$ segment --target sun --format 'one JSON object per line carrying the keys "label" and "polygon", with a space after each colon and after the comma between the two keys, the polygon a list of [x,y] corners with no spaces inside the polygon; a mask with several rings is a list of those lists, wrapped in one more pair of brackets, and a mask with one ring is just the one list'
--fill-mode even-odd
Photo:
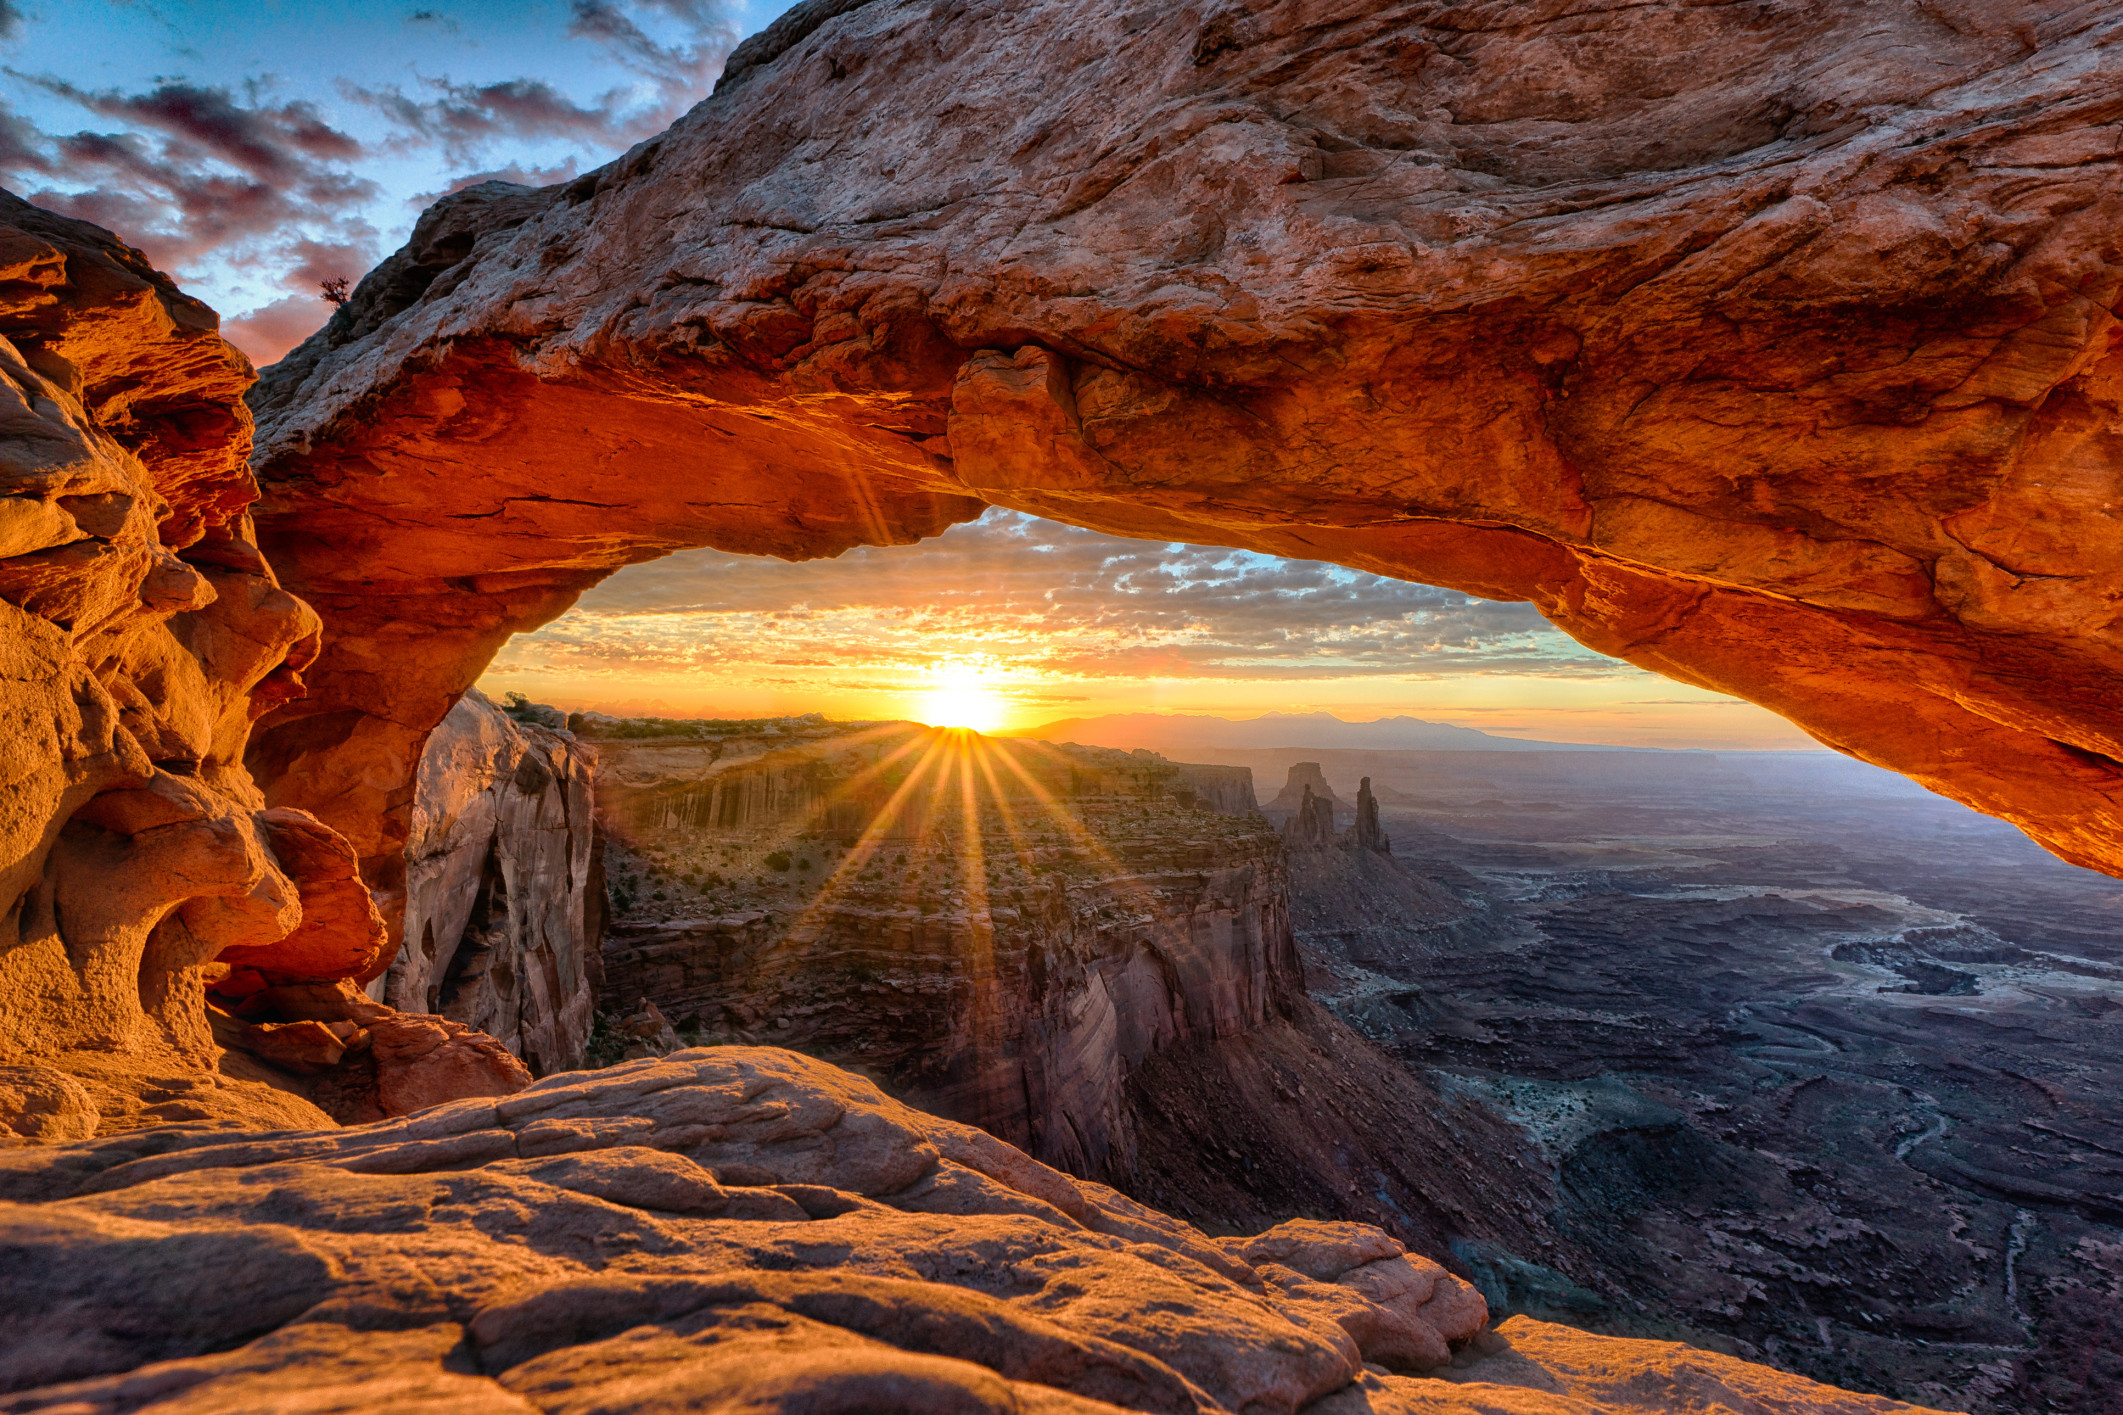
{"label": "sun", "polygon": [[934,670],[935,683],[922,700],[921,718],[932,726],[991,732],[1002,725],[1007,711],[1005,700],[972,666],[950,663]]}

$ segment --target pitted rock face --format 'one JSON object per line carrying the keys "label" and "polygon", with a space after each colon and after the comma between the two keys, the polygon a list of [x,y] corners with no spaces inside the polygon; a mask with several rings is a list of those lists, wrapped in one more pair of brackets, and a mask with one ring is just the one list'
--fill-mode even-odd
{"label": "pitted rock face", "polygon": [[[322,632],[315,612],[281,586],[249,536],[249,363],[216,333],[216,317],[108,233],[0,196],[0,784],[0,1063],[0,1145],[59,1141],[135,1125],[190,1121],[273,1127],[318,1125],[325,1117],[287,1072],[223,1054],[232,1043],[307,1074],[339,1059],[358,1029],[312,1022],[255,1026],[226,1014],[277,986],[374,978],[385,965],[386,935],[348,839],[300,808],[269,808],[243,762],[253,719],[300,695]],[[529,1083],[520,1069],[477,1083],[502,1092]],[[424,1104],[440,1097],[429,1082],[407,1093]]]}
{"label": "pitted rock face", "polygon": [[607,169],[540,191],[491,185],[445,200],[327,328],[260,384],[262,536],[338,631],[315,698],[275,719],[259,758],[286,803],[342,810],[366,857],[393,858],[418,741],[508,632],[541,622],[614,567],[690,544],[799,557],[928,535],[992,502],[1124,534],[1248,546],[1528,601],[1593,648],[1778,710],[1826,742],[2023,825],[2072,861],[2121,870],[2117,493],[2123,378],[2113,307],[2123,272],[2123,16],[2089,2],[1700,5],[1668,0],[1610,9],[1402,0],[1184,5],[810,0],[742,49],[717,95]]}
{"label": "pitted rock face", "polygon": [[1726,1406],[1807,1415],[1925,1415],[1916,1408],[1667,1343],[1613,1341],[1519,1319],[1492,1333],[1474,1288],[1363,1225],[1299,1223],[1223,1243],[1107,1189],[1048,1169],[982,1132],[925,1116],[824,1062],[773,1049],[713,1048],[542,1082],[517,1096],[444,1105],[411,1118],[348,1130],[238,1138],[174,1130],[0,1155],[0,1302],[14,1317],[0,1365],[0,1411],[125,1412],[164,1396],[194,1410],[305,1406],[358,1386],[367,1404],[532,1412],[966,1412],[1453,1415],[1508,1409],[1619,1415]]}

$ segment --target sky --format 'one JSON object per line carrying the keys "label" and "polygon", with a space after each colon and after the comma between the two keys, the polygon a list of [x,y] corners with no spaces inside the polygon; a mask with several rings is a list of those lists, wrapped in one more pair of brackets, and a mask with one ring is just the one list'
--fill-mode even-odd
{"label": "sky", "polygon": [[914,547],[871,548],[801,565],[705,550],[685,552],[616,574],[547,628],[511,641],[481,684],[563,706],[626,714],[747,716],[819,711],[836,718],[936,717],[940,698],[985,698],[970,726],[1019,730],[1057,719],[1122,712],[1188,712],[1247,718],[1269,712],[1328,711],[1353,722],[1405,714],[1516,737],[1640,746],[1788,749],[1815,745],[1786,722],[1753,705],[1660,678],[1580,647],[1531,609],[1322,564],[1221,549],[1121,539],[998,509]]}
{"label": "sky", "polygon": [[29,201],[115,229],[225,316],[225,332],[260,364],[274,360],[330,315],[318,287],[329,277],[357,278],[404,241],[419,210],[436,196],[490,176],[541,184],[570,179],[659,131],[709,91],[729,48],[784,7],[766,0],[636,0],[0,0],[0,184]]}
{"label": "sky", "polygon": [[[999,511],[928,542],[798,565],[700,550],[621,572],[550,627],[510,642],[481,683],[573,709],[739,716],[820,711],[842,718],[963,716],[971,725],[1005,729],[1110,712],[1331,712],[1353,721],[1406,714],[1519,737],[1643,746],[1793,749],[1812,741],[1764,709],[1653,676],[1582,649],[1524,605],[1504,605],[1339,568],[1230,551],[1127,541]],[[329,317],[322,281],[358,277],[403,242],[420,210],[437,196],[490,177],[541,184],[571,179],[656,133],[711,90],[727,50],[784,8],[770,0],[0,0],[0,184],[37,204],[114,229],[223,314],[225,333],[261,365],[277,358]]]}

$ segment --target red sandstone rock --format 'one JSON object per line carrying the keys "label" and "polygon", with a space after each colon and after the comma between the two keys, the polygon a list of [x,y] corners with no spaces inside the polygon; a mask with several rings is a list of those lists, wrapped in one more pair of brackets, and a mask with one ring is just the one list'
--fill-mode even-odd
{"label": "red sandstone rock", "polygon": [[[249,536],[247,361],[217,335],[215,317],[107,233],[0,196],[0,895],[12,903],[0,920],[0,1142],[52,1142],[125,1127],[191,1121],[276,1128],[315,1126],[325,1118],[290,1072],[320,1072],[338,1062],[358,1029],[270,1016],[209,1018],[207,985],[233,1006],[272,983],[372,977],[383,965],[384,932],[345,838],[302,810],[269,809],[242,761],[254,717],[300,696],[321,638],[316,614],[280,586]],[[508,1089],[523,1082],[476,1043],[452,1035],[436,1059],[389,1072],[404,1105]]]}
{"label": "red sandstone rock", "polygon": [[316,809],[382,864],[406,836],[401,794],[423,737],[510,630],[540,622],[613,567],[692,543],[796,557],[924,536],[993,502],[1127,534],[1249,546],[1530,601],[1583,642],[1654,670],[1762,702],[1831,744],[2025,826],[2070,860],[2121,869],[2123,543],[2112,531],[2123,370],[2112,309],[2123,278],[2123,17],[2086,0],[1741,7],[1665,1],[1599,10],[1386,0],[1158,7],[1036,3],[998,10],[811,0],[743,46],[717,95],[607,169],[538,192],[492,184],[441,202],[323,332],[269,373],[259,392],[265,543],[336,628],[314,698],[276,717],[255,758],[279,800]]}
{"label": "red sandstone rock", "polygon": [[533,1080],[528,1070],[493,1038],[444,1018],[403,1013],[391,1018],[371,1021],[367,1028],[376,1071],[377,1106],[384,1116],[403,1116],[460,1098],[503,1096],[525,1089]]}
{"label": "red sandstone rock", "polygon": [[[720,1047],[548,1081],[501,1100],[460,1101],[410,1118],[345,1130],[253,1137],[139,1135],[0,1153],[0,1305],[12,1320],[0,1357],[0,1411],[365,1407],[642,1414],[665,1410],[1144,1413],[1629,1415],[1726,1408],[1792,1415],[1924,1415],[1916,1408],[1667,1343],[1615,1341],[1519,1319],[1476,1336],[1472,1289],[1360,1225],[1286,1225],[1255,1242],[1330,1279],[1248,1259],[1179,1222],[1040,1165],[985,1134],[899,1106],[860,1078],[785,1051]],[[1424,1376],[1379,1374],[1380,1359],[1429,1368]],[[1412,1360],[1422,1329],[1437,1346]]]}

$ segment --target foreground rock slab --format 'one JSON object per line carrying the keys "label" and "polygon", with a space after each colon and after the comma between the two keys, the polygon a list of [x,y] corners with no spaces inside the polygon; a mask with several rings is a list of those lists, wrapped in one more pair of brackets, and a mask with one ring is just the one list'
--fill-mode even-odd
{"label": "foreground rock slab", "polygon": [[2123,870],[2123,547],[2112,513],[2123,468],[2123,14],[2088,0],[1584,6],[1389,0],[1243,0],[1181,7],[1055,0],[1000,7],[936,0],[807,0],[738,49],[715,96],[611,166],[540,191],[491,182],[440,202],[322,332],[264,375],[256,395],[266,548],[335,629],[311,702],[280,714],[260,750],[284,802],[327,814],[383,871],[406,835],[402,787],[424,735],[512,630],[543,622],[613,568],[692,544],[800,558],[924,537],[996,503],[1126,535],[1253,547],[1526,601],[1594,649],[1768,706],[1832,745],[2022,825],[2071,861]]}
{"label": "foreground rock slab", "polygon": [[1728,1406],[1791,1415],[1885,1415],[1917,1409],[1668,1344],[1605,1340],[1519,1320],[1487,1332],[1483,1300],[1466,1284],[1368,1225],[1293,1221],[1254,1238],[1217,1241],[1098,1185],[1070,1179],[978,1131],[913,1112],[846,1071],[773,1049],[718,1048],[550,1079],[501,1100],[462,1101],[364,1128],[240,1136],[177,1128],[0,1155],[0,1304],[12,1315],[0,1373],[0,1412],[340,1408],[500,1411],[1319,1412],[1624,1412]]}

